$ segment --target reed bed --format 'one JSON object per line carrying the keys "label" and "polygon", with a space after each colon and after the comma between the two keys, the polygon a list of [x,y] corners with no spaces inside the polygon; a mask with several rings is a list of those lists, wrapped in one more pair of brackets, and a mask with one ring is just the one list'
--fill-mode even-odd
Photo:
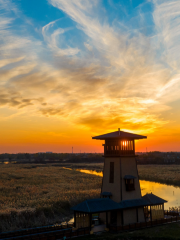
{"label": "reed bed", "polygon": [[86,199],[99,197],[102,178],[97,176],[94,176],[78,172],[74,170],[71,171],[55,165],[40,165],[24,164],[20,165],[16,164],[7,164],[9,165],[2,164],[0,170],[0,231],[6,231],[20,228],[45,225],[48,224],[60,223],[62,221],[67,220],[72,216],[72,212],[70,211],[70,207]]}
{"label": "reed bed", "polygon": [[[86,169],[90,170],[103,171],[103,163],[97,163],[89,164],[83,163],[78,164],[53,164],[1,164],[0,169],[0,231],[7,231],[24,228],[59,223],[63,221],[67,221],[71,218],[73,213],[70,209],[72,206],[86,199],[99,197],[102,180],[102,178],[98,176],[82,173],[75,169]],[[138,165],[139,179],[180,186],[180,165]],[[63,167],[68,167],[74,169],[72,170],[64,169]]]}
{"label": "reed bed", "polygon": [[180,186],[180,165],[138,165],[138,168],[139,178],[142,180],[152,181],[161,183],[169,185]]}

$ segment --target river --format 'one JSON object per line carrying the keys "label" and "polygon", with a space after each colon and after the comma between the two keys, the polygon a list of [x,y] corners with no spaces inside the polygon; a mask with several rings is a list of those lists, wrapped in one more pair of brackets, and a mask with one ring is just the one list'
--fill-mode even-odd
{"label": "river", "polygon": [[[152,193],[168,201],[168,202],[164,204],[164,206],[165,210],[169,210],[169,208],[174,207],[179,207],[180,205],[180,189],[179,187],[175,187],[171,185],[168,185],[150,181],[140,180],[141,193],[143,197],[144,194],[153,192]],[[97,176],[103,176],[103,172],[99,172],[91,170],[80,169],[76,169],[76,171],[79,171],[88,174],[96,175]],[[67,168],[70,170],[73,170],[69,168]]]}

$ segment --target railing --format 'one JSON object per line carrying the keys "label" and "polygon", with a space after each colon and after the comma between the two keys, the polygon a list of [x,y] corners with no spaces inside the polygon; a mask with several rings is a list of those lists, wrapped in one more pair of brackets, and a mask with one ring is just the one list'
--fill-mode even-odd
{"label": "railing", "polygon": [[[85,228],[75,229],[73,227],[74,224],[64,224],[66,225],[48,226],[42,227],[29,229],[25,229],[17,231],[8,232],[2,233],[0,233],[0,239],[9,240],[25,240],[23,239],[30,240],[52,240],[61,239],[65,237],[68,238],[76,237],[80,236],[89,235],[90,233],[90,229],[89,227]],[[134,230],[155,226],[180,221],[180,215],[165,219],[159,219],[151,221],[135,223],[122,226],[118,226],[110,225],[109,227],[110,231],[125,231]]]}
{"label": "railing", "polygon": [[69,230],[73,229],[74,225],[74,223],[68,223],[66,224],[52,225],[40,227],[24,229],[15,231],[5,232],[0,233],[0,239],[10,238],[20,236],[31,235],[47,232],[45,233],[52,232],[53,232],[61,230]]}
{"label": "railing", "polygon": [[134,155],[134,150],[107,150],[105,151],[104,152],[105,157],[106,156],[110,155],[110,156],[114,155],[112,156],[119,156],[119,155],[123,156]]}
{"label": "railing", "polygon": [[134,150],[106,150],[105,153],[105,155],[134,155]]}
{"label": "railing", "polygon": [[75,237],[87,235],[91,234],[90,233],[90,228],[86,228],[78,229],[68,228],[70,229],[64,229],[52,231],[47,232],[35,233],[34,234],[30,233],[25,235],[17,235],[15,234],[10,236],[10,237],[7,235],[0,239],[9,240],[25,240],[23,239],[30,240],[55,240],[65,238],[65,239]]}
{"label": "railing", "polygon": [[109,229],[112,231],[126,231],[139,229],[148,227],[160,225],[168,223],[176,222],[180,221],[180,216],[175,216],[177,217],[173,217],[165,219],[159,219],[151,221],[146,222],[142,222],[131,224],[126,225],[122,226],[116,226],[110,225]]}
{"label": "railing", "polygon": [[170,216],[179,216],[179,212],[171,211],[165,210],[164,213],[165,215]]}

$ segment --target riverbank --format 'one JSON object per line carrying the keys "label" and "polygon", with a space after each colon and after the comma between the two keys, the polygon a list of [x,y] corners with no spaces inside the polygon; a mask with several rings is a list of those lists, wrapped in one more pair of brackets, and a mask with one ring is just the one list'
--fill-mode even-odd
{"label": "riverbank", "polygon": [[[138,169],[139,179],[149,181],[161,183],[163,184],[176,186],[180,187],[180,165],[137,165]],[[100,172],[104,171],[103,170],[103,163],[90,164],[82,163],[80,164],[64,164],[64,166],[74,169],[84,169]]]}
{"label": "riverbank", "polygon": [[172,185],[180,187],[180,166],[178,165],[138,165],[138,169],[139,175],[140,180],[144,180],[157,182],[169,185]]}

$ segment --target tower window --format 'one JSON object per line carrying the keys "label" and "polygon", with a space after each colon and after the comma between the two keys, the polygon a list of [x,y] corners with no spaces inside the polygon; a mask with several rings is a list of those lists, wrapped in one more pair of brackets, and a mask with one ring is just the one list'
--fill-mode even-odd
{"label": "tower window", "polygon": [[114,162],[110,162],[110,176],[109,183],[114,183]]}
{"label": "tower window", "polygon": [[130,175],[125,175],[124,178],[126,187],[126,191],[130,191],[135,190],[134,178],[135,180],[136,178],[137,177]]}
{"label": "tower window", "polygon": [[126,187],[126,191],[130,191],[135,190],[134,181],[134,179],[126,179],[125,181]]}

